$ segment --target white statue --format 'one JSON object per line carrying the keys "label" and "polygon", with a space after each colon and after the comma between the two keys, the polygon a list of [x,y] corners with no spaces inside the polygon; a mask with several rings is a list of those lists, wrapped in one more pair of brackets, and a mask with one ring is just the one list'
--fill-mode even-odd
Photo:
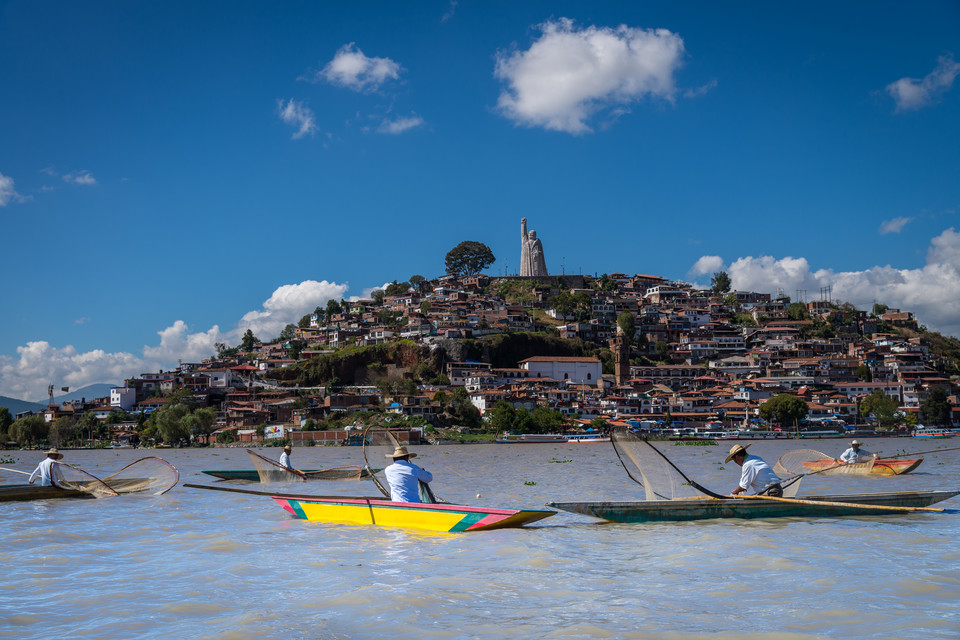
{"label": "white statue", "polygon": [[527,232],[527,219],[522,217],[521,226],[521,257],[520,276],[548,276],[542,244],[533,230]]}

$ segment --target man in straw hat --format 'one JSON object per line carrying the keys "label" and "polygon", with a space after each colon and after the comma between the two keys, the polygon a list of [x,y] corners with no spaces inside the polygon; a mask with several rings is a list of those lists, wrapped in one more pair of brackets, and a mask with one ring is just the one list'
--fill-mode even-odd
{"label": "man in straw hat", "polygon": [[52,486],[51,471],[53,463],[63,458],[63,454],[59,453],[56,448],[52,448],[46,452],[46,457],[41,461],[36,469],[29,477],[28,483],[33,484],[38,476],[41,481],[41,486]]}
{"label": "man in straw hat", "polygon": [[780,484],[781,480],[773,471],[769,465],[758,456],[750,455],[746,451],[750,444],[744,445],[733,445],[724,463],[732,460],[742,468],[742,473],[740,483],[730,494],[737,495],[751,488],[756,495],[767,495],[777,497],[782,497],[783,491]]}
{"label": "man in straw hat", "polygon": [[409,452],[405,446],[397,446],[392,454],[386,454],[386,458],[392,458],[394,462],[385,468],[384,473],[390,487],[391,500],[395,502],[420,503],[419,482],[428,483],[432,481],[433,475],[409,461],[418,454]]}
{"label": "man in straw hat", "polygon": [[292,446],[288,444],[283,447],[283,452],[280,457],[279,464],[289,470],[294,470],[291,463],[290,455],[292,451]]}
{"label": "man in straw hat", "polygon": [[861,443],[855,439],[850,442],[850,447],[842,453],[838,461],[845,464],[863,462],[869,461],[874,455],[874,454],[860,448]]}

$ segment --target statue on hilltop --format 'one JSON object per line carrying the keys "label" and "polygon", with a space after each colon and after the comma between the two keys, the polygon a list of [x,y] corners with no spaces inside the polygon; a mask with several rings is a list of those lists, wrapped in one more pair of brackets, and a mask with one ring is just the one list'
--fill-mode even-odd
{"label": "statue on hilltop", "polygon": [[543,249],[541,241],[536,237],[536,232],[532,230],[527,233],[527,219],[522,217],[521,226],[521,257],[520,276],[547,276],[548,272],[546,267]]}

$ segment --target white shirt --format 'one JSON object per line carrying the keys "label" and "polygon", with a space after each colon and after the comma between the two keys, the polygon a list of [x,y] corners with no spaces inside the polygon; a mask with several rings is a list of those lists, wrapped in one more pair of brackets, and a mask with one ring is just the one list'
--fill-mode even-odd
{"label": "white shirt", "polygon": [[280,457],[279,462],[280,465],[288,469],[293,469],[293,468],[290,462],[290,456],[285,450]]}
{"label": "white shirt", "polygon": [[780,479],[773,471],[767,463],[757,456],[753,455],[749,455],[745,458],[742,468],[742,475],[739,485],[743,490],[751,489],[754,493],[758,493],[770,486],[779,483]]}
{"label": "white shirt", "polygon": [[39,464],[35,471],[29,477],[29,483],[32,484],[39,475],[41,481],[40,486],[52,486],[51,473],[52,464],[57,461],[49,457],[45,457]]}
{"label": "white shirt", "polygon": [[417,503],[421,502],[419,494],[419,481],[430,483],[433,478],[431,473],[406,460],[397,460],[383,471],[390,486],[391,500],[395,502]]}
{"label": "white shirt", "polygon": [[865,462],[874,455],[869,452],[860,448],[857,452],[852,447],[841,453],[840,460],[847,463]]}

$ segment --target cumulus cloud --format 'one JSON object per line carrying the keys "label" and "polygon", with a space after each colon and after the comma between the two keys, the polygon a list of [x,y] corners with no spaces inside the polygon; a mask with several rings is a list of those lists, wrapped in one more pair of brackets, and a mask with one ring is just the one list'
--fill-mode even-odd
{"label": "cumulus cloud", "polygon": [[849,302],[861,308],[870,308],[875,301],[893,307],[914,312],[920,322],[932,329],[954,336],[960,336],[960,234],[951,227],[932,239],[925,266],[917,269],[901,269],[890,266],[875,266],[862,271],[836,272],[828,268],[813,270],[806,258],[762,256],[738,258],[727,269],[735,289],[763,292],[772,292],[780,288],[788,295],[794,296],[797,290],[807,291],[808,298],[818,295],[821,288],[831,286],[833,300]]}
{"label": "cumulus cloud", "polygon": [[900,233],[907,223],[908,224],[913,219],[910,217],[896,217],[881,224],[879,232],[882,235],[893,233]]}
{"label": "cumulus cloud", "polygon": [[424,121],[420,116],[412,116],[411,117],[399,118],[395,120],[384,120],[380,125],[378,129],[379,133],[395,134],[399,134],[422,125]]}
{"label": "cumulus cloud", "polygon": [[0,173],[0,207],[6,206],[12,202],[22,202],[26,199],[16,192],[13,178]]}
{"label": "cumulus cloud", "polygon": [[886,86],[886,90],[895,102],[897,112],[917,110],[934,104],[939,96],[951,89],[955,78],[960,72],[960,64],[954,61],[952,54],[947,54],[939,57],[936,68],[923,78],[919,79],[904,77]]}
{"label": "cumulus cloud", "polygon": [[683,40],[677,35],[665,29],[650,30],[623,26],[612,28],[591,26],[579,30],[571,20],[565,18],[541,24],[542,35],[527,51],[498,52],[494,76],[507,84],[499,96],[498,108],[502,114],[520,124],[577,134],[592,131],[587,122],[598,111],[650,97],[660,98],[672,102],[676,92],[674,73],[680,67],[685,50]]}
{"label": "cumulus cloud", "polygon": [[73,184],[93,186],[97,184],[95,178],[91,175],[89,171],[83,170],[69,173],[62,176],[63,181]]}
{"label": "cumulus cloud", "polygon": [[723,259],[718,256],[703,256],[697,260],[690,272],[696,275],[711,274],[723,269]]}
{"label": "cumulus cloud", "polygon": [[386,81],[398,79],[403,69],[400,64],[388,58],[368,57],[352,42],[338,49],[333,59],[320,70],[301,78],[310,82],[326,81],[334,85],[345,87],[360,92],[378,90]]}
{"label": "cumulus cloud", "polygon": [[127,378],[143,373],[171,369],[178,361],[198,362],[215,354],[217,341],[236,346],[248,328],[259,338],[265,341],[275,339],[287,324],[294,323],[331,299],[342,299],[349,285],[308,280],[298,284],[281,286],[263,303],[262,308],[245,314],[233,330],[223,332],[217,324],[205,331],[192,331],[182,319],[157,332],[160,344],[144,347],[140,356],[124,352],[111,353],[99,349],[80,354],[70,345],[57,349],[45,341],[31,342],[17,349],[17,357],[0,355],[0,394],[25,400],[34,400],[44,396],[47,384],[51,383],[78,388],[97,383],[120,383]]}
{"label": "cumulus cloud", "polygon": [[298,139],[306,135],[313,135],[316,130],[316,126],[314,120],[314,115],[311,109],[304,104],[291,98],[285,105],[282,99],[277,101],[277,111],[279,116],[283,122],[298,129],[292,136],[293,139]]}

